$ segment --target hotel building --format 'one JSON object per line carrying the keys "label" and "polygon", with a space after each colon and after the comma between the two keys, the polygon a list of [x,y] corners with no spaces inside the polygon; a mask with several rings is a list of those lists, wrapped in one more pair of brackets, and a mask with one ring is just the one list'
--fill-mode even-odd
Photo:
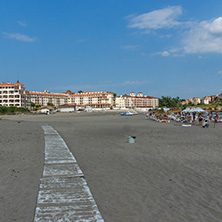
{"label": "hotel building", "polygon": [[79,106],[89,106],[95,108],[109,108],[113,106],[114,104],[114,98],[113,93],[109,92],[91,92],[92,91],[88,92],[80,93],[76,94],[72,94],[69,99],[69,103],[73,103],[78,105]]}
{"label": "hotel building", "polygon": [[90,106],[96,108],[109,108],[113,106],[114,105],[113,100],[114,97],[112,92],[93,92],[75,93],[68,90],[68,91],[61,94],[55,93],[51,93],[47,91],[37,92],[29,92],[30,97],[32,102],[39,105],[43,106],[47,106],[49,102],[55,106],[58,106],[66,104],[72,104],[77,106],[82,107]]}
{"label": "hotel building", "polygon": [[47,103],[53,104],[55,106],[63,105],[68,103],[68,96],[67,94],[51,93],[46,90],[45,91],[39,92],[29,92],[30,97],[31,101],[37,105],[46,106],[49,104]]}
{"label": "hotel building", "polygon": [[17,82],[13,84],[11,82],[5,83],[0,83],[0,106],[4,106],[9,107],[9,106],[20,107],[25,107],[29,108],[30,106],[30,99],[29,95],[25,89],[24,85],[18,82],[17,80]]}
{"label": "hotel building", "polygon": [[136,95],[136,93],[135,92],[131,92],[130,95],[123,95],[116,97],[116,107],[121,108],[158,108],[159,106],[159,99],[154,97],[148,96],[143,96],[143,94],[141,92]]}

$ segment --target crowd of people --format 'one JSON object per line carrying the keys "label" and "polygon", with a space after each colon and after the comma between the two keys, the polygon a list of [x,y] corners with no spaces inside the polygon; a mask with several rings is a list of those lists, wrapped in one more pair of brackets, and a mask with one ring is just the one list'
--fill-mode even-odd
{"label": "crowd of people", "polygon": [[157,113],[153,112],[148,112],[146,115],[145,119],[149,119],[154,120],[160,122],[169,122],[172,120],[177,121],[175,122],[188,123],[198,125],[203,127],[204,128],[208,128],[210,122],[214,123],[214,127],[215,127],[215,123],[220,122],[222,121],[219,118],[219,114],[217,111],[213,116],[213,113],[211,112],[179,112],[171,113],[169,112],[162,114]]}
{"label": "crowd of people", "polygon": [[168,114],[159,114],[154,112],[150,113],[148,112],[146,115],[145,119],[149,119],[154,120],[160,122],[170,122],[170,120],[167,115]]}

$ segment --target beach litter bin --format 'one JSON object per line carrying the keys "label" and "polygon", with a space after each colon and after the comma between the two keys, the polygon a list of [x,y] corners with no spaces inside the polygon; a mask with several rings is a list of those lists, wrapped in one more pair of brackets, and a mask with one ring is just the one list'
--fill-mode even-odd
{"label": "beach litter bin", "polygon": [[135,143],[136,136],[128,136],[128,143]]}

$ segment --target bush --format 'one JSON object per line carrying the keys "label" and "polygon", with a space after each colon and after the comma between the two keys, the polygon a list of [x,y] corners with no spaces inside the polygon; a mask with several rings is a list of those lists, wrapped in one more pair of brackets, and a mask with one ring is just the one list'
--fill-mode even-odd
{"label": "bush", "polygon": [[18,112],[20,113],[24,113],[29,112],[28,108],[18,107],[10,107],[0,106],[0,114],[14,114]]}

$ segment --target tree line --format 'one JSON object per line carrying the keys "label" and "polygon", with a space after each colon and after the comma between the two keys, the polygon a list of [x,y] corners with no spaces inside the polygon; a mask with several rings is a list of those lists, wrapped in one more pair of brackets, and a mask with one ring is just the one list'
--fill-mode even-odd
{"label": "tree line", "polygon": [[165,96],[161,96],[163,97],[159,98],[159,107],[161,108],[165,107],[169,108],[180,107],[181,105],[180,103],[183,101],[185,101],[185,99],[181,99],[178,97],[172,98],[174,97]]}

